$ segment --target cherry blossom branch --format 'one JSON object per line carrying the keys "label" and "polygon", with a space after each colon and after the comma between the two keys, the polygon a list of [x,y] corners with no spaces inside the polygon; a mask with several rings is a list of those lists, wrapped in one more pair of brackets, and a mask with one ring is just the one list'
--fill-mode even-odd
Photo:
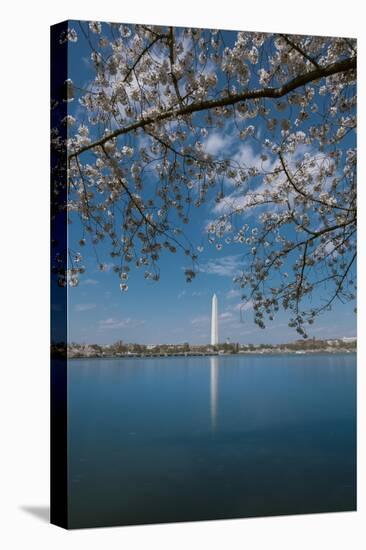
{"label": "cherry blossom branch", "polygon": [[96,147],[104,145],[107,142],[121,135],[124,135],[158,122],[172,118],[189,115],[194,113],[219,107],[230,106],[253,99],[268,98],[277,99],[282,97],[302,86],[311,82],[340,73],[351,71],[356,69],[356,57],[341,60],[324,67],[322,67],[298,76],[281,86],[276,88],[266,88],[249,91],[216,99],[206,100],[196,103],[192,103],[182,108],[164,111],[155,116],[149,116],[138,121],[128,126],[118,129],[106,136],[80,148],[76,151],[70,153],[68,158],[72,158]]}
{"label": "cherry blossom branch", "polygon": [[307,194],[303,191],[295,184],[294,179],[291,174],[282,156],[281,152],[279,152],[279,157],[284,171],[289,182],[295,191],[306,199],[319,204],[328,208],[332,208],[342,210],[348,212],[354,212],[356,209],[351,209],[339,206],[335,204],[330,204],[326,202]]}
{"label": "cherry blossom branch", "polygon": [[320,308],[318,309],[318,313],[328,308],[337,297],[339,297],[340,292],[342,289],[343,282],[344,282],[355,260],[356,260],[357,254],[355,251],[346,269],[342,275],[340,280],[337,285],[336,289],[333,295],[327,302],[327,303]]}
{"label": "cherry blossom branch", "polygon": [[163,34],[159,34],[155,36],[155,37],[141,52],[136,59],[131,67],[129,67],[127,72],[122,82],[126,82],[131,74],[135,69],[138,64],[146,53],[152,48],[154,44],[160,40],[166,39],[168,37],[167,36]]}
{"label": "cherry blossom branch", "polygon": [[289,37],[283,34],[279,35],[285,40],[287,44],[297,51],[301,55],[306,59],[309,61],[318,69],[320,68],[320,65],[310,56],[305,52],[294,42],[288,38]]}
{"label": "cherry blossom branch", "polygon": [[179,88],[178,82],[175,74],[173,68],[175,60],[174,57],[174,36],[173,27],[170,27],[169,34],[169,55],[170,63],[171,75],[173,83],[177,98],[181,106],[183,107],[183,100],[180,93]]}

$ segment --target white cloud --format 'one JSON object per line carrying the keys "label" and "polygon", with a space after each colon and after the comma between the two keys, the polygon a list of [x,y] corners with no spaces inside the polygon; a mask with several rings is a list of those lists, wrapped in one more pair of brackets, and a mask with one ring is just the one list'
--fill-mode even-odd
{"label": "white cloud", "polygon": [[231,312],[227,311],[223,312],[224,313],[219,314],[219,321],[220,323],[224,323],[231,322],[233,319],[233,315]]}
{"label": "white cloud", "polygon": [[74,308],[76,310],[74,311],[81,312],[88,311],[95,308],[97,304],[93,303],[79,303],[81,304],[76,304]]}
{"label": "white cloud", "polygon": [[241,166],[248,168],[255,168],[261,172],[268,172],[272,171],[275,165],[278,160],[272,159],[266,151],[268,159],[264,161],[261,157],[261,153],[255,153],[251,145],[244,143],[237,149],[237,151],[232,158]]}
{"label": "white cloud", "polygon": [[191,324],[196,325],[200,325],[208,323],[210,319],[209,319],[208,315],[203,315],[195,317],[191,320]]}
{"label": "white cloud", "polygon": [[241,293],[241,291],[237,289],[231,289],[225,294],[226,299],[232,299],[240,297]]}
{"label": "white cloud", "polygon": [[180,299],[185,298],[198,298],[201,296],[205,296],[206,292],[204,292],[200,290],[195,290],[192,292],[187,292],[186,290],[182,290],[178,293],[177,297],[179,301]]}
{"label": "white cloud", "polygon": [[223,153],[232,145],[233,137],[229,134],[223,134],[215,132],[215,133],[210,134],[205,142],[205,152],[211,155],[215,156],[219,152]]}
{"label": "white cloud", "polygon": [[200,271],[205,273],[214,275],[232,277],[242,270],[244,264],[242,254],[232,255],[224,256],[220,258],[210,260],[205,264],[200,267]]}
{"label": "white cloud", "polygon": [[178,299],[181,299],[185,297],[200,297],[205,295],[206,293],[207,292],[199,291],[194,291],[191,293],[189,293],[185,290],[183,290],[179,292],[177,296]]}
{"label": "white cloud", "polygon": [[[253,193],[243,192],[237,193],[239,192],[235,191],[228,195],[214,206],[213,211],[215,214],[224,215],[228,214],[236,210],[242,209],[248,206],[253,200]],[[260,194],[262,189],[257,189],[259,190],[255,194]]]}
{"label": "white cloud", "polygon": [[110,318],[99,321],[99,330],[112,330],[124,328],[135,328],[144,324],[146,322],[143,320],[137,320],[129,318],[122,319]]}
{"label": "white cloud", "polygon": [[100,283],[95,279],[89,278],[82,281],[81,285],[82,284],[87,285],[96,285]]}
{"label": "white cloud", "polygon": [[250,300],[247,302],[242,301],[233,306],[233,311],[248,311],[252,309],[253,308],[253,304],[252,300]]}
{"label": "white cloud", "polygon": [[[253,168],[257,170],[258,174],[255,179],[250,179],[250,188],[247,187],[236,190],[229,194],[222,200],[214,205],[213,213],[221,215],[226,214],[235,210],[247,207],[253,202],[254,198],[256,203],[261,198],[267,189],[273,191],[273,186],[266,185],[261,178],[266,174],[272,172],[278,163],[278,159],[273,158],[266,152],[268,159],[263,161],[260,153],[255,153],[253,147],[243,142],[232,156],[232,160],[237,163],[240,167],[247,169]],[[274,185],[278,185],[277,180]]]}

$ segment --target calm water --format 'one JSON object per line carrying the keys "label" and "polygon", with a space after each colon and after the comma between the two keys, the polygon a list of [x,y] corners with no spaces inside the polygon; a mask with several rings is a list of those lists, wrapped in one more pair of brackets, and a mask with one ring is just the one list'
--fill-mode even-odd
{"label": "calm water", "polygon": [[163,522],[301,513],[354,510],[356,506],[355,475],[356,447],[356,355],[323,355],[241,356],[186,358],[72,360],[69,364],[69,477],[69,512],[71,527]]}

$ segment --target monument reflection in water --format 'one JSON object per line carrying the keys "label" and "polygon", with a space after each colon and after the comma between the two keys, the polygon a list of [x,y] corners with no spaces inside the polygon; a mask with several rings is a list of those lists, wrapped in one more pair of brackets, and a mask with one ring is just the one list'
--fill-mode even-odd
{"label": "monument reflection in water", "polygon": [[210,393],[211,401],[210,399],[211,409],[211,427],[214,432],[216,428],[217,418],[217,411],[218,389],[218,374],[219,362],[217,356],[212,356],[214,357],[210,357]]}
{"label": "monument reflection in water", "polygon": [[[211,427],[214,432],[216,428],[217,416],[217,404],[218,382],[218,364],[219,364],[217,355],[210,358],[210,385],[211,407]],[[216,294],[213,294],[212,300],[211,323],[211,346],[217,346],[219,342],[218,312],[218,300]]]}

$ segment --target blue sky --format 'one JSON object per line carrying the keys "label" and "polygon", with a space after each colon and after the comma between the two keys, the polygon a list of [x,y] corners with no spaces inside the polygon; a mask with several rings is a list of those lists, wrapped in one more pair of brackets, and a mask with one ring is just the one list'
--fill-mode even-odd
{"label": "blue sky", "polygon": [[[190,267],[184,254],[179,251],[174,255],[164,251],[160,260],[160,281],[156,283],[144,279],[143,272],[136,269],[131,271],[128,282],[129,288],[127,292],[120,292],[118,276],[113,272],[107,248],[102,244],[98,245],[98,256],[108,265],[105,272],[99,271],[93,251],[89,244],[81,250],[86,272],[80,279],[79,287],[69,289],[69,341],[108,344],[120,339],[126,342],[153,343],[185,342],[196,343],[209,343],[211,296],[216,291],[219,307],[219,338],[222,342],[229,338],[232,342],[249,343],[272,343],[293,341],[297,338],[296,332],[288,327],[289,312],[280,311],[272,322],[268,321],[266,330],[262,330],[255,325],[250,305],[241,308],[240,294],[232,279],[245,265],[243,246],[236,242],[227,245],[220,251],[208,243],[205,228],[217,211],[213,197],[198,210],[192,210],[189,224],[186,230],[187,236],[196,246],[204,246],[199,256],[199,275],[190,283],[185,282],[184,267]],[[331,311],[322,315],[308,332],[310,337],[325,338],[356,335],[356,322],[353,303],[346,304],[336,303]],[[255,140],[246,140],[244,144],[232,139],[229,126],[222,131],[212,133],[208,145],[213,153],[225,153],[252,162],[260,155],[260,148]],[[69,64],[70,76],[76,85],[84,85],[92,76],[89,60],[90,52],[80,33],[78,43],[70,44]],[[79,222],[75,220],[69,227],[70,243],[75,250],[81,249],[76,244],[81,235]],[[70,114],[80,114],[80,107],[76,101],[70,104]],[[225,32],[229,43],[236,35]],[[256,221],[251,218],[241,220],[251,225]],[[315,302],[321,299],[320,294],[314,298]],[[261,127],[256,127],[257,132],[261,134]]]}

